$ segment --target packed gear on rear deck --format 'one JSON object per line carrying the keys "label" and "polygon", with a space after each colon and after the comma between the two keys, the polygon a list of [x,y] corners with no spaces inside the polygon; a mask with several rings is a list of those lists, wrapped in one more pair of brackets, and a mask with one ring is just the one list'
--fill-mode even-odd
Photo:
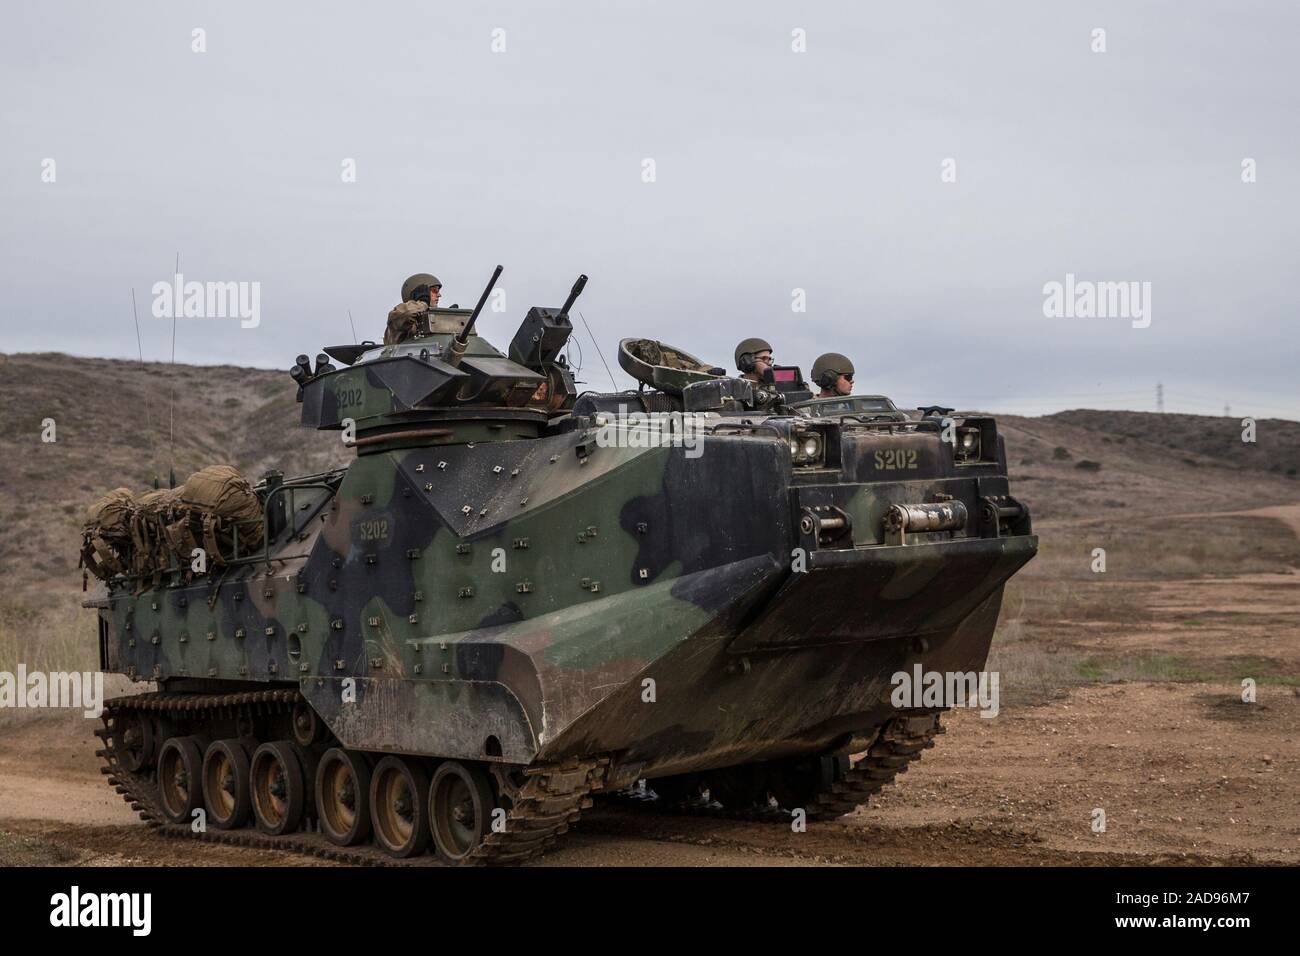
{"label": "packed gear on rear deck", "polygon": [[194,575],[192,560],[196,549],[203,550],[206,568],[222,567],[239,556],[246,556],[260,548],[264,538],[263,506],[249,482],[231,465],[211,465],[193,474],[178,488],[153,490],[134,495],[126,488],[115,489],[89,505],[83,526],[82,566],[103,581],[124,574],[160,580],[162,572],[174,566],[183,570],[188,578]]}

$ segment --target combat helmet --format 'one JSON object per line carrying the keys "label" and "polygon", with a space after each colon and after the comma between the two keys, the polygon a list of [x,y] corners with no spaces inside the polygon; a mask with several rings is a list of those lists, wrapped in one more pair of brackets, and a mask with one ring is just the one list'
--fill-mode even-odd
{"label": "combat helmet", "polygon": [[812,367],[812,381],[822,388],[833,388],[840,374],[851,376],[854,372],[854,367],[851,361],[843,354],[831,352],[823,354],[816,359]]}
{"label": "combat helmet", "polygon": [[415,289],[420,286],[441,287],[442,283],[436,276],[426,273],[419,273],[411,276],[404,281],[401,290],[401,298],[403,302],[409,301]]}
{"label": "combat helmet", "polygon": [[772,347],[766,340],[756,337],[751,337],[741,341],[736,348],[734,357],[736,366],[743,374],[754,371],[755,366],[753,357],[758,351],[772,351]]}

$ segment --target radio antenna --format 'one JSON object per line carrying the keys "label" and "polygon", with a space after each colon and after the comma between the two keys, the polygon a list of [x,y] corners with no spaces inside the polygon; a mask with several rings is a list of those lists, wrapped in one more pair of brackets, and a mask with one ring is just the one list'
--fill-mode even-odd
{"label": "radio antenna", "polygon": [[357,343],[358,341],[356,332],[350,308],[347,312],[352,333],[353,337],[353,343]]}
{"label": "radio antenna", "polygon": [[598,354],[606,371],[610,378],[613,391],[618,392],[617,385],[597,341],[591,331],[590,327],[582,313],[579,310],[578,314],[584,325],[596,348]]}
{"label": "radio antenna", "polygon": [[[171,378],[169,405],[169,487],[174,489],[176,485],[175,480],[174,461],[175,457],[174,438],[175,358],[176,329],[177,325],[177,303],[173,302],[172,307],[173,314],[172,319]],[[175,275],[180,276],[180,254],[178,250],[176,256]]]}
{"label": "radio antenna", "polygon": [[[150,459],[151,467],[154,471],[154,483],[157,485],[155,436],[152,427],[151,404],[149,398],[149,383],[146,375],[143,385],[144,402],[146,414],[146,422],[150,445]],[[141,369],[145,370],[145,363],[143,357],[142,342],[138,318],[138,312],[134,286],[131,291],[133,315],[137,340],[138,352]]]}

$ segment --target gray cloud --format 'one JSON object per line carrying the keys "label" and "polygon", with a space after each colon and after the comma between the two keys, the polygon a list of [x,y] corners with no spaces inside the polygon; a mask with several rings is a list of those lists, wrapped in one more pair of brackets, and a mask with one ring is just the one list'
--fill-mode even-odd
{"label": "gray cloud", "polygon": [[[1072,406],[1152,407],[1155,382],[1164,382],[1171,410],[1298,416],[1296,304],[1298,81],[1294,50],[1300,10],[1270,3],[953,3],[926,4],[789,3],[488,5],[340,4],[8,3],[0,17],[0,331],[0,349],[134,356],[129,290],[137,289],[149,358],[170,353],[170,323],[148,317],[149,286],[169,276],[177,249],[187,278],[262,282],[262,325],[245,331],[233,320],[179,320],[177,360],[287,367],[295,353],[350,338],[346,311],[375,338],[406,274],[430,268],[444,278],[447,301],[472,302],[495,262],[503,262],[510,312],[486,317],[482,331],[503,346],[529,304],[558,304],[578,271],[592,276],[581,306],[610,361],[619,336],[653,334],[722,365],[739,338],[757,332],[775,341],[779,360],[808,366],[821,350],[845,351],[857,362],[861,389],[883,390],[909,406],[928,400],[1034,413]],[[1042,285],[1070,272],[1087,279],[1151,281],[1154,322],[1140,331],[1124,320],[1044,319]],[[584,334],[585,378],[595,388],[609,383]],[[1243,156],[1258,160],[1258,183],[1239,181]],[[1089,51],[1092,28],[1107,29],[1107,53]],[[957,183],[940,183],[940,161],[956,158]],[[207,30],[207,53],[190,52],[192,28]],[[790,52],[793,28],[807,29],[808,52]],[[790,312],[793,288],[807,290],[808,312]],[[356,158],[357,183],[340,182],[343,158]],[[40,182],[43,158],[57,160],[57,183]],[[506,29],[507,53],[489,51],[494,27]],[[657,182],[641,182],[642,158],[656,160]]]}

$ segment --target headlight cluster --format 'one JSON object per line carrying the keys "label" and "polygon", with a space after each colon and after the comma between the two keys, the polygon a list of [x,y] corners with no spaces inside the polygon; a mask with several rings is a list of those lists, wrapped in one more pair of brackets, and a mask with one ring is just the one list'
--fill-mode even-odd
{"label": "headlight cluster", "polygon": [[793,464],[806,466],[820,464],[824,457],[824,447],[822,434],[815,432],[793,432],[789,441]]}
{"label": "headlight cluster", "polygon": [[979,427],[975,426],[958,427],[955,434],[956,441],[954,451],[954,456],[957,461],[978,461],[981,457],[981,432]]}

